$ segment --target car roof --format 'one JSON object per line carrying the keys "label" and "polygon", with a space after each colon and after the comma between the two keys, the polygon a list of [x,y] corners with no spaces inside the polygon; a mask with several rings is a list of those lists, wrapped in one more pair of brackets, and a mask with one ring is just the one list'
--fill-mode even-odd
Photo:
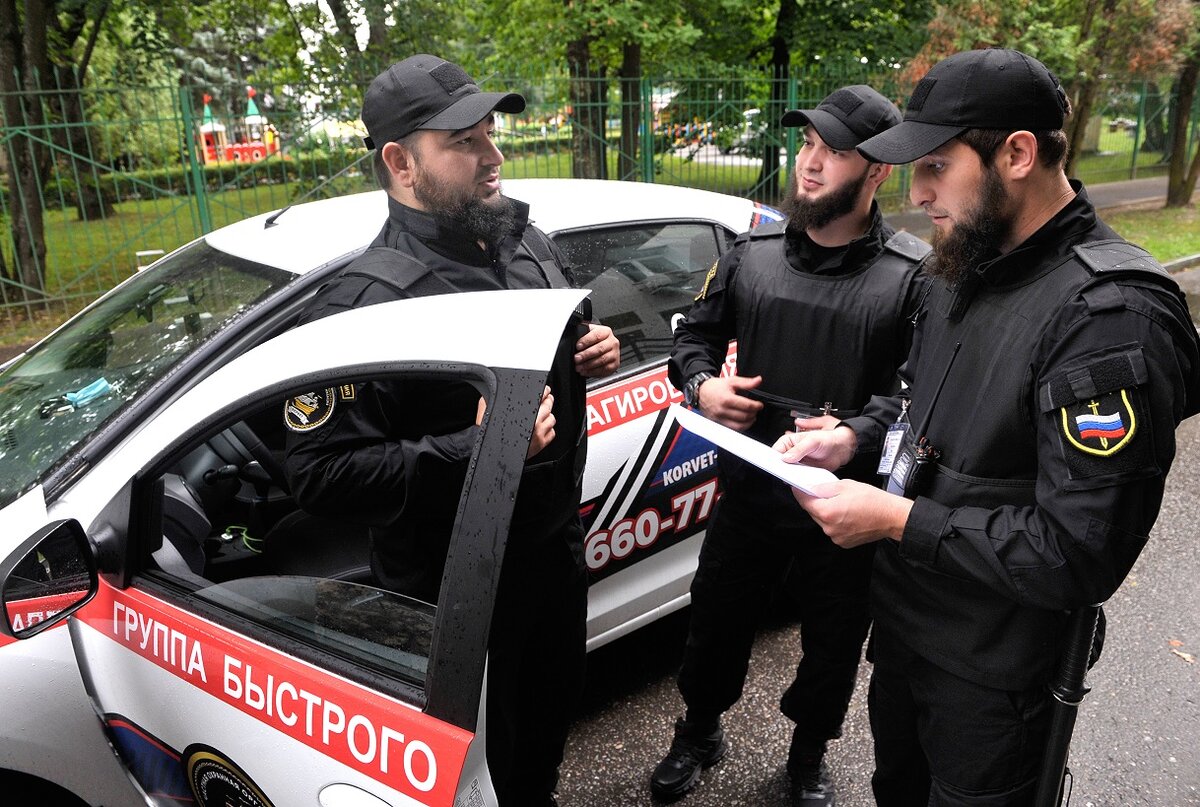
{"label": "car roof", "polygon": [[[574,179],[516,179],[504,181],[504,194],[531,204],[530,219],[548,234],[584,227],[641,221],[690,219],[720,223],[736,233],[749,229],[757,207],[750,199],[680,186],[622,181]],[[215,249],[263,264],[302,274],[356,254],[372,241],[385,221],[387,208],[384,191],[378,190],[300,204],[240,221],[207,234],[204,238]]]}

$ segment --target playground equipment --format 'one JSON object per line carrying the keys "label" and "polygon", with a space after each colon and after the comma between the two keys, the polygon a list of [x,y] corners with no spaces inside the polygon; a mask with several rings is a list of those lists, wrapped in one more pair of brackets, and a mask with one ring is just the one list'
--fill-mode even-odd
{"label": "playground equipment", "polygon": [[210,104],[213,97],[205,92],[203,96],[204,108],[199,130],[201,145],[200,153],[205,164],[228,162],[257,162],[279,151],[279,138],[277,130],[261,113],[255,101],[256,89],[248,87],[245,117],[234,121],[228,134],[226,126],[214,117]]}

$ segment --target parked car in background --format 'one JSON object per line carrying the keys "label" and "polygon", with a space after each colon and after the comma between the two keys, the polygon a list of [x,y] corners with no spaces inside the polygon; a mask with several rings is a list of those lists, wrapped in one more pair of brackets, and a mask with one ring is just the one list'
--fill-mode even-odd
{"label": "parked car in background", "polygon": [[[25,788],[29,803],[129,805],[494,804],[483,755],[483,664],[497,567],[518,475],[491,471],[520,463],[554,342],[585,291],[497,292],[408,300],[351,311],[295,328],[304,301],[373,239],[387,212],[382,191],[303,204],[227,226],[174,251],[116,288],[0,370],[0,645],[0,785]],[[506,181],[505,193],[531,203],[533,220],[559,244],[590,293],[596,318],[612,326],[622,341],[622,371],[588,387],[589,452],[582,509],[591,579],[587,638],[592,649],[686,605],[700,539],[717,493],[713,447],[679,428],[666,408],[680,397],[666,379],[672,328],[736,233],[779,213],[743,199],[670,186],[577,180]],[[312,517],[296,508],[280,466],[284,402],[317,388],[314,412],[352,393],[355,381],[388,376],[419,378],[425,384],[472,382],[489,401],[489,415],[463,492],[448,569],[438,603],[424,603],[370,587],[365,528]]]}

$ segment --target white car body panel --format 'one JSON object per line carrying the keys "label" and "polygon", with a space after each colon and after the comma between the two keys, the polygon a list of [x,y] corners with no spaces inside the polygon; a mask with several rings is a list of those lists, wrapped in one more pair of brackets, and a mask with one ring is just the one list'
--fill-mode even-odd
{"label": "white car body panel", "polygon": [[[258,758],[237,757],[238,764],[276,805],[311,804],[312,795],[333,780],[352,786],[395,807],[425,807],[425,803],[387,786],[383,774],[374,779],[318,749],[322,738],[318,736],[315,743],[304,743],[283,730],[279,714],[267,714],[267,705],[257,710],[242,703],[237,705],[213,693],[224,689],[224,670],[210,662],[204,671],[205,682],[195,666],[185,672],[157,662],[112,638],[116,630],[96,629],[95,621],[79,619],[71,623],[75,641],[93,668],[120,672],[94,678],[98,703],[122,704],[122,716],[137,726],[157,726],[156,739],[168,743],[172,748],[184,749],[201,737],[237,737],[242,745],[264,749]],[[355,715],[368,710],[374,719],[391,712],[395,724],[406,713],[417,713],[411,706],[344,680],[312,684],[329,675],[292,659],[292,668],[278,679],[324,693],[333,690],[338,698],[323,697],[321,705],[334,705]],[[246,639],[246,662],[275,671],[279,670],[269,661],[279,654]],[[172,710],[179,719],[164,721],[161,701],[145,694],[172,692]],[[285,704],[283,717],[303,725],[302,707],[293,713],[291,698],[280,698],[271,705]],[[193,619],[187,628],[200,634],[196,641],[204,641],[203,624]],[[189,675],[197,680],[197,685],[180,686],[178,678]],[[214,634],[220,630],[211,624],[207,628]],[[307,675],[294,668],[307,668]]]}
{"label": "white car body panel", "polygon": [[[753,202],[736,197],[677,186],[603,180],[519,179],[503,181],[504,194],[531,205],[530,220],[549,235],[580,228],[679,217],[681,210],[700,212],[696,219],[724,224],[736,233],[748,229],[755,208]],[[277,212],[257,215],[229,225],[204,236],[205,241],[224,252],[301,274],[362,250],[378,233],[387,218],[386,194],[379,190],[312,202],[286,209],[272,226],[264,226]],[[321,239],[297,238],[297,233],[320,232]]]}

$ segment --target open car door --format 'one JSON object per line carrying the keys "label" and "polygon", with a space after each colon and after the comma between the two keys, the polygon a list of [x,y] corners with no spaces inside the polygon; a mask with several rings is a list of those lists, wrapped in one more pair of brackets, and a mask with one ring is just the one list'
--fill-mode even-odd
{"label": "open car door", "polygon": [[[99,570],[86,601],[88,563],[75,568],[70,635],[85,685],[114,749],[149,804],[212,807],[272,805],[494,805],[484,754],[483,687],[488,629],[519,473],[497,473],[497,468],[521,468],[546,375],[561,333],[586,291],[556,290],[445,295],[378,305],[329,317],[282,334],[243,354],[187,390],[85,474],[45,515],[50,528],[79,501],[104,502],[86,528]],[[438,601],[424,602],[372,587],[366,563],[366,529],[351,519],[314,518],[297,508],[280,473],[279,452],[284,402],[318,389],[329,407],[354,394],[355,383],[383,379],[412,380],[426,389],[469,383],[487,402],[487,413],[466,474]],[[4,569],[24,569],[23,575],[2,582],[7,610],[42,591],[45,554],[27,546],[28,556],[5,561]],[[60,554],[88,543],[59,528],[54,546]]]}

